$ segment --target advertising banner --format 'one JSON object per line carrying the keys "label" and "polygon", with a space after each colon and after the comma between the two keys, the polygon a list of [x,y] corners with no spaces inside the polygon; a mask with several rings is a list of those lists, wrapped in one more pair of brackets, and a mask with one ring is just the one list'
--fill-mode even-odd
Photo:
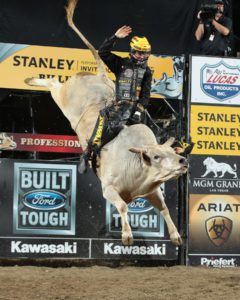
{"label": "advertising banner", "polygon": [[136,240],[132,246],[124,246],[120,240],[112,240],[114,239],[109,240],[105,239],[106,240],[92,240],[92,257],[96,259],[98,258],[111,259],[119,259],[126,258],[130,259],[132,258],[140,260],[144,258],[150,260],[165,260],[169,257],[175,257],[177,254],[177,250],[175,246],[169,241],[149,240],[144,241],[140,240]]}
{"label": "advertising banner", "polygon": [[[54,47],[0,43],[0,73],[6,75],[1,78],[0,84],[0,88],[8,88],[30,90],[47,90],[43,87],[31,87],[24,82],[25,78],[33,77],[45,79],[48,78],[57,78],[62,84],[72,76],[80,72],[89,72],[93,74],[97,74],[97,66],[94,58],[90,51],[85,49],[62,48]],[[152,98],[160,98],[165,97],[169,98],[182,99],[183,82],[184,74],[185,60],[184,56],[164,56],[151,54],[148,63],[153,73],[153,83],[151,93]],[[122,57],[126,57],[130,54],[127,52],[113,52]],[[110,79],[114,80],[116,76],[107,68]]]}
{"label": "advertising banner", "polygon": [[221,105],[240,105],[240,59],[231,58],[213,57],[207,57],[191,56],[191,103],[201,103]]}
{"label": "advertising banner", "polygon": [[[189,201],[189,259],[192,264],[196,264],[222,267],[231,266],[239,266],[240,260],[239,248],[240,246],[240,238],[239,234],[240,228],[240,195],[208,194],[191,194]],[[224,258],[225,256],[230,257],[226,262]],[[192,261],[192,257],[195,257],[195,261]]]}
{"label": "advertising banner", "polygon": [[76,166],[58,165],[51,164],[29,163],[23,162],[25,163],[14,163],[14,182],[13,205],[13,233],[23,233],[47,235],[47,234],[74,235],[76,231],[75,213],[76,209]]}
{"label": "advertising banner", "polygon": [[239,195],[240,185],[240,161],[238,156],[221,156],[195,155],[191,155],[189,163],[190,163],[190,173],[191,171],[189,190],[190,194],[220,194],[235,195]]}
{"label": "advertising banner", "polygon": [[187,262],[191,265],[201,265],[211,267],[231,267],[240,265],[240,256],[239,252],[240,242],[239,234],[240,226],[239,220],[240,206],[239,154],[240,146],[239,140],[240,134],[239,126],[240,120],[240,78],[239,59],[235,59],[215,57],[196,57],[192,56],[191,64],[190,125],[189,131],[192,140],[195,144],[190,157],[188,218],[189,218],[188,237],[188,253]]}
{"label": "advertising banner", "polygon": [[19,257],[32,258],[85,258],[85,259],[89,258],[89,239],[80,239],[46,238],[44,239],[40,237],[20,237],[22,238],[14,237],[6,238],[0,237],[0,257],[2,258],[6,257],[11,258],[21,258]]}
{"label": "advertising banner", "polygon": [[183,91],[185,67],[185,56],[168,56],[156,55],[152,54],[149,59],[148,62],[149,67],[153,70],[153,79],[151,89],[151,97],[156,98],[162,98],[183,99]]}
{"label": "advertising banner", "polygon": [[[165,232],[164,231],[164,220],[161,215],[159,211],[152,206],[149,201],[143,198],[137,198],[136,200],[128,205],[128,209],[129,223],[135,236],[148,237],[164,237]],[[114,206],[107,202],[106,219],[106,227],[109,233],[113,235],[120,235],[122,226],[121,225],[121,221],[120,216],[117,210]]]}
{"label": "advertising banner", "polygon": [[28,151],[33,152],[35,151],[40,152],[49,152],[72,153],[81,153],[82,151],[79,140],[77,136],[55,135],[38,134],[20,133],[12,133],[0,132],[0,150]]}
{"label": "advertising banner", "polygon": [[220,106],[206,105],[191,105],[190,120],[190,135],[195,145],[191,154],[227,155],[238,155],[240,150],[240,107],[224,107]]}
{"label": "advertising banner", "polygon": [[[78,164],[35,160],[22,160],[0,159],[0,258],[18,258],[22,257],[31,258],[55,258],[62,257],[92,259],[103,259],[178,260],[178,248],[171,243],[165,222],[159,212],[154,209],[145,199],[140,198],[129,205],[129,218],[135,241],[132,246],[124,246],[121,241],[121,222],[117,212],[103,197],[100,182],[90,168],[86,174],[82,175],[77,173]],[[169,210],[174,223],[177,224],[177,182],[170,182],[164,185],[166,200],[169,204]]]}

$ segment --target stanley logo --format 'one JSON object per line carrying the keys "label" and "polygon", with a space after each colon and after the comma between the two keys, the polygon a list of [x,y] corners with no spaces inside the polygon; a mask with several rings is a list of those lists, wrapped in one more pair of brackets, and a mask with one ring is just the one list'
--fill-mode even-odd
{"label": "stanley logo", "polygon": [[206,220],[206,229],[208,236],[213,244],[216,246],[220,246],[224,244],[228,239],[231,233],[232,229],[232,220],[229,219],[223,216],[214,216],[216,217],[212,217]]}

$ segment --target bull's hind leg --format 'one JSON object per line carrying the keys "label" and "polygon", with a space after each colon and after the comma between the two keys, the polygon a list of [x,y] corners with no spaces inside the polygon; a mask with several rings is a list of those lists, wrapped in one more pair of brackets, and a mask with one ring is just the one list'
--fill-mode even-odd
{"label": "bull's hind leg", "polygon": [[153,206],[159,209],[166,222],[168,230],[172,243],[176,245],[180,245],[182,244],[182,240],[170,216],[169,211],[165,203],[164,198],[164,197],[160,188],[158,190],[151,194],[146,197],[151,203]]}
{"label": "bull's hind leg", "polygon": [[125,245],[132,245],[133,243],[133,237],[131,228],[129,224],[127,216],[128,206],[120,196],[114,187],[110,185],[103,188],[103,195],[105,199],[106,199],[116,207],[119,213],[121,218],[122,228],[122,243]]}

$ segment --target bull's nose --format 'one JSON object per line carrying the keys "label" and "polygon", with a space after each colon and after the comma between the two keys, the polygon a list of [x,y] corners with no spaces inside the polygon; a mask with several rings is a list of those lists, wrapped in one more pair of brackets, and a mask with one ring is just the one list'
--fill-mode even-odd
{"label": "bull's nose", "polygon": [[181,158],[179,161],[180,164],[186,167],[188,167],[188,162],[186,158]]}

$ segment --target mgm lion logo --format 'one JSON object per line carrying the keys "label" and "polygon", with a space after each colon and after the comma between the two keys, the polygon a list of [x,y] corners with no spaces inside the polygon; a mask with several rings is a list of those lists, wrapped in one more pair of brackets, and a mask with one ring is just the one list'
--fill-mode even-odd
{"label": "mgm lion logo", "polygon": [[206,177],[210,172],[214,173],[214,178],[218,177],[218,173],[221,172],[221,173],[218,178],[222,178],[225,174],[226,172],[235,176],[232,178],[237,178],[237,167],[235,163],[233,169],[229,164],[225,163],[219,163],[211,157],[207,157],[203,162],[203,164],[206,168],[206,170],[204,174],[200,177]]}
{"label": "mgm lion logo", "polygon": [[206,229],[208,236],[213,244],[216,246],[220,246],[225,243],[228,239],[232,231],[232,220],[229,219],[223,216],[214,216],[216,217],[212,217],[207,220],[206,221]]}

